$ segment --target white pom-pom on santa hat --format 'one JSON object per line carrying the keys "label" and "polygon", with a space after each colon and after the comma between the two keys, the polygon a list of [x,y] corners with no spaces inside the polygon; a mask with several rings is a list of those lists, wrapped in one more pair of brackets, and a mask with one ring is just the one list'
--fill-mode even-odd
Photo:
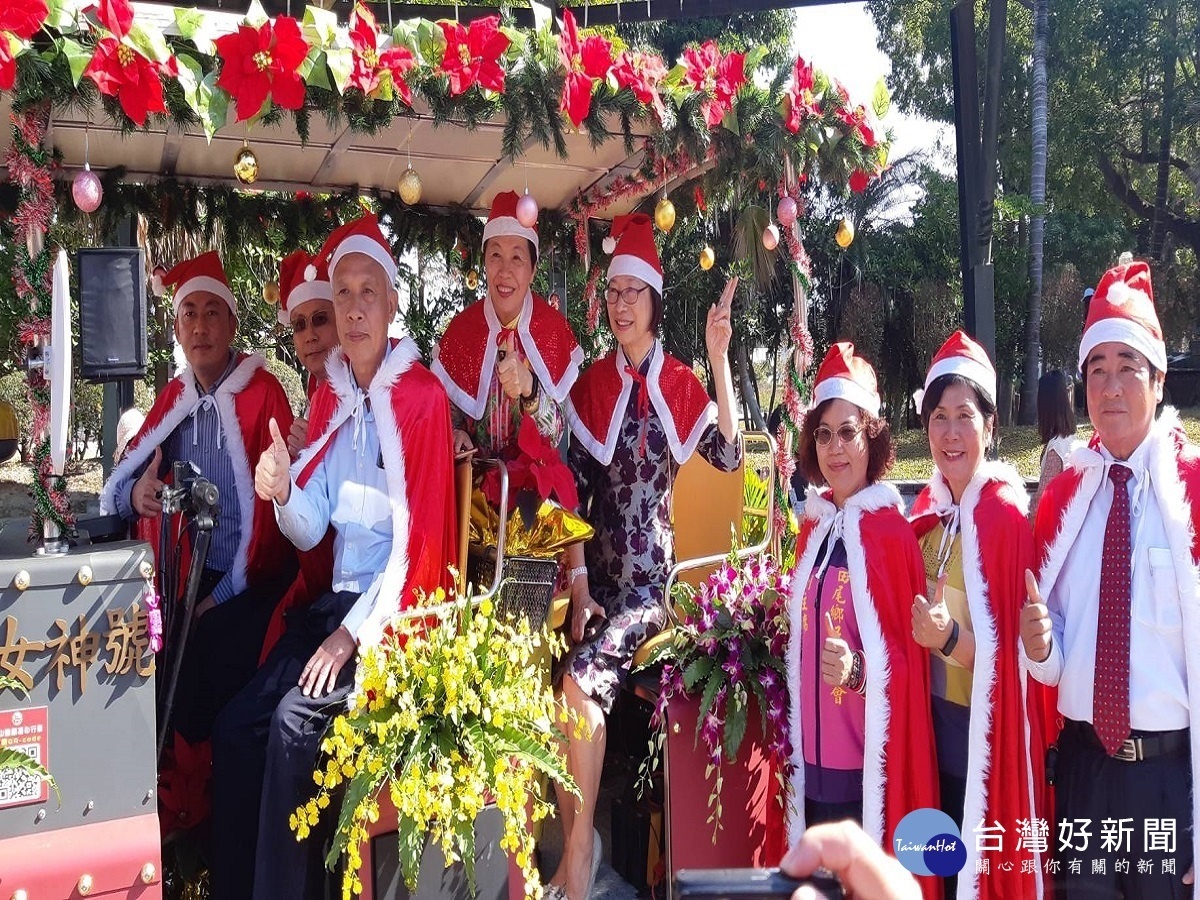
{"label": "white pom-pom on santa hat", "polygon": [[316,280],[318,273],[316,268],[311,262],[305,267],[303,275],[305,282],[312,282]]}
{"label": "white pom-pom on santa hat", "polygon": [[605,254],[611,255],[615,251],[616,245],[616,239],[610,235],[604,238],[602,242],[602,248]]}

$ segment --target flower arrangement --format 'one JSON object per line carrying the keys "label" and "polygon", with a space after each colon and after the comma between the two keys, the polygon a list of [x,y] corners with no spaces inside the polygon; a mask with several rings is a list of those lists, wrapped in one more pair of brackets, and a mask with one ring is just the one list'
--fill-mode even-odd
{"label": "flower arrangement", "polygon": [[561,752],[559,725],[568,723],[567,713],[555,700],[541,665],[547,651],[561,651],[561,640],[530,629],[527,621],[494,615],[492,598],[451,598],[438,615],[430,605],[447,601],[442,590],[420,602],[430,613],[396,620],[381,645],[364,651],[357,671],[358,689],[349,710],[335,719],[322,745],[326,763],[313,774],[318,792],[291,816],[290,825],[299,840],[306,837],[342,789],[345,793],[327,866],[344,856],[343,900],[362,892],[360,849],[379,814],[379,795],[386,789],[397,811],[400,869],[410,889],[415,890],[426,841],[440,846],[448,866],[461,860],[470,884],[474,885],[474,821],[485,805],[494,802],[503,816],[504,833],[499,846],[514,856],[523,873],[526,896],[541,897],[530,822],[544,818],[553,808],[541,795],[541,774],[551,777],[578,795]]}
{"label": "flower arrangement", "polygon": [[652,724],[663,729],[668,701],[679,695],[700,696],[696,739],[702,740],[709,760],[705,775],[714,783],[709,799],[715,838],[720,826],[720,768],[725,761],[735,761],[747,729],[752,697],[757,703],[768,752],[782,767],[792,754],[788,730],[788,696],[784,658],[788,632],[787,579],[769,553],[739,559],[733,551],[725,562],[696,589],[686,584],[676,585],[673,599],[680,616],[672,638],[650,662],[665,660]]}

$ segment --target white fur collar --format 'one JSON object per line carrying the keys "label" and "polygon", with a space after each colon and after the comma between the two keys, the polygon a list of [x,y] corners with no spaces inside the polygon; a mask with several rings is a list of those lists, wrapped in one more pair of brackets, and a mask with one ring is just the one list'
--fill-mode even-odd
{"label": "white fur collar", "polygon": [[[983,460],[976,469],[960,500],[960,505],[975,507],[984,487],[992,482],[1000,482],[1012,486],[1018,506],[1024,516],[1028,514],[1029,500],[1024,481],[1013,466],[1004,462],[993,460]],[[932,507],[929,511],[939,515],[947,512],[954,503],[950,488],[943,474],[936,467],[929,483]]]}
{"label": "white fur collar", "polygon": [[[902,500],[898,490],[890,483],[881,481],[863,488],[846,500],[843,511],[872,512],[887,508],[902,509]],[[826,489],[810,485],[805,499],[804,514],[806,518],[817,520],[836,515],[839,510],[826,493]]]}

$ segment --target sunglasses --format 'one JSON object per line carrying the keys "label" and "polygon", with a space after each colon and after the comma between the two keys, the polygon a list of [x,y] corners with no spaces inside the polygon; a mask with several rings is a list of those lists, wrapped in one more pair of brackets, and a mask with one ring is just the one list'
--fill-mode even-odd
{"label": "sunglasses", "polygon": [[301,316],[297,316],[292,319],[292,332],[297,335],[304,333],[310,325],[314,328],[320,328],[329,324],[331,320],[331,313],[324,310],[312,313],[309,317]]}
{"label": "sunglasses", "polygon": [[825,426],[818,427],[814,432],[814,439],[819,446],[828,446],[836,433],[839,442],[845,445],[852,442],[865,430],[864,426],[854,426],[847,424],[841,426],[834,431]]}

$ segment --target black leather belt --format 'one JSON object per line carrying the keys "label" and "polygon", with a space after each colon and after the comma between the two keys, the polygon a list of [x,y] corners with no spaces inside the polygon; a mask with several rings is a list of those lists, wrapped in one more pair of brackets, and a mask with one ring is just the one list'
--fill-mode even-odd
{"label": "black leather belt", "polygon": [[[1190,743],[1190,728],[1169,731],[1133,731],[1111,758],[1124,762],[1136,762],[1166,756],[1181,756],[1189,753]],[[1104,746],[1090,723],[1071,720],[1065,720],[1063,731],[1087,745],[1104,751]]]}

